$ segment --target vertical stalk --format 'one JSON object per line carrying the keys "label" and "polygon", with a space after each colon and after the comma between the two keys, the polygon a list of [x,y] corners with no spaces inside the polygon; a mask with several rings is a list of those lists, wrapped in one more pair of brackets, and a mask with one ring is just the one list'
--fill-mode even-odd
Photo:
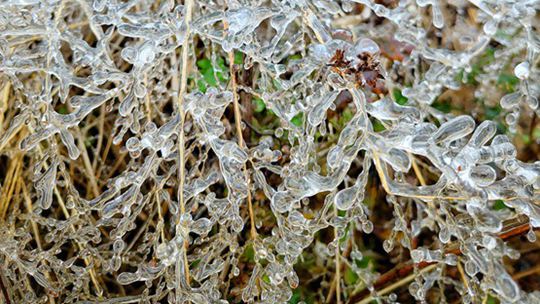
{"label": "vertical stalk", "polygon": [[[178,227],[181,217],[186,213],[183,191],[184,193],[185,173],[185,145],[184,128],[185,120],[184,99],[186,91],[187,81],[189,47],[190,35],[190,25],[192,14],[193,0],[185,0],[185,15],[186,33],[185,40],[182,46],[180,85],[180,88],[178,98],[178,109],[180,117],[179,136],[179,145],[178,149],[179,153],[179,160],[178,164],[179,172],[179,181],[178,196],[180,211],[180,215],[177,220],[177,233],[180,231]],[[190,280],[189,266],[187,258],[187,251],[189,244],[187,239],[184,239],[183,244],[183,260],[182,262],[178,259],[176,266],[177,285],[176,292],[177,303],[180,299],[180,268],[184,269],[185,280],[189,286]],[[183,262],[183,265],[179,264]]]}

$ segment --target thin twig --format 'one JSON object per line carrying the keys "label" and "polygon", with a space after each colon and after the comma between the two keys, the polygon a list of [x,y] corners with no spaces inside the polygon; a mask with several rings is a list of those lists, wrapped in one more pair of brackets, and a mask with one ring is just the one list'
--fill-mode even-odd
{"label": "thin twig", "polygon": [[[95,151],[95,154],[92,165],[93,171],[96,172],[98,162],[99,158],[99,150],[100,152],[102,147],[103,141],[104,132],[105,116],[105,112],[106,106],[104,103],[101,107],[100,111],[100,115],[98,121],[98,130],[99,134]],[[99,178],[96,174],[96,181],[100,179]],[[101,159],[102,163],[105,159]]]}
{"label": "thin twig", "polygon": [[[418,275],[422,273],[430,271],[435,268],[438,264],[433,264],[428,266],[423,269],[417,274],[411,274],[408,276],[379,291],[378,290],[377,295],[382,296],[389,293],[398,288],[412,281]],[[356,303],[358,304],[366,304],[374,300],[374,296],[370,296],[358,302]]]}
{"label": "thin twig", "polygon": [[4,113],[8,108],[9,96],[11,85],[10,81],[9,83],[8,81],[3,88],[3,102],[1,107],[0,108],[0,129],[1,131],[4,120]]}
{"label": "thin twig", "polygon": [[[334,227],[334,236],[337,242],[335,250],[335,256],[336,272],[335,276],[336,296],[336,303],[339,304],[341,303],[341,289],[340,282],[341,278],[340,267],[340,251],[339,244],[338,231],[336,227]],[[336,217],[338,216],[338,212],[336,207],[334,205],[334,212]]]}
{"label": "thin twig", "polygon": [[458,273],[459,271],[462,280],[466,289],[467,289],[468,291],[469,287],[468,281],[463,268],[460,259],[462,258],[458,258],[457,265]]}
{"label": "thin twig", "polygon": [[[178,192],[180,208],[180,216],[177,218],[176,223],[178,225],[181,217],[185,214],[184,190],[185,176],[185,139],[184,128],[185,120],[184,101],[187,85],[188,61],[189,51],[190,29],[190,25],[192,14],[193,0],[186,0],[185,5],[186,11],[185,15],[186,35],[182,48],[181,69],[180,90],[178,96],[178,109],[180,117],[179,136],[178,144],[179,158],[178,166],[179,172],[179,183]],[[187,284],[190,285],[190,274],[187,256],[187,252],[189,244],[187,238],[182,245],[184,245],[183,256],[183,264],[184,272]],[[178,277],[177,280],[176,299],[179,300],[180,290],[180,281]],[[178,273],[179,266],[177,262],[177,272]]]}
{"label": "thin twig", "polygon": [[[65,205],[64,201],[60,193],[56,184],[55,183],[53,190],[62,211],[66,219],[69,219],[71,216]],[[89,269],[89,273],[91,280],[95,287],[96,291],[100,298],[102,298],[103,290],[99,283],[95,272],[93,267]],[[38,151],[38,155],[42,158],[45,156],[40,145],[37,146]],[[84,248],[83,246],[79,241],[74,241],[81,252]],[[71,223],[70,228],[71,232],[74,233],[76,232],[76,227]],[[90,260],[86,257],[82,260],[84,260],[86,266],[90,266]],[[44,168],[47,169],[48,165],[44,162]],[[31,132],[33,132],[32,128],[29,128]]]}
{"label": "thin twig", "polygon": [[[21,180],[20,183],[22,191],[26,209],[29,214],[33,212],[33,207],[32,202],[28,193],[28,191],[24,181]],[[31,219],[31,224],[35,239],[37,246],[37,248],[41,251],[43,250],[42,245],[41,238],[40,236],[38,227],[35,221]],[[51,278],[49,271],[45,271],[44,275],[50,282]],[[49,297],[49,301],[51,304],[55,304],[55,301],[53,296]],[[45,264],[48,261],[44,261]]]}
{"label": "thin twig", "polygon": [[6,177],[6,182],[2,190],[0,204],[0,216],[3,220],[5,218],[10,202],[15,190],[16,183],[20,174],[19,174],[22,164],[21,160],[21,156],[18,156],[17,159],[11,159],[10,164],[8,175]]}
{"label": "thin twig", "polygon": [[[410,262],[397,267],[381,275],[377,281],[373,285],[375,289],[380,289],[388,283],[398,278],[404,277],[413,272],[415,268],[422,269],[432,265],[437,264],[437,262],[421,262],[417,264]],[[498,237],[505,240],[511,237],[524,234],[530,230],[530,224],[526,222],[515,226],[499,234]],[[356,302],[364,296],[366,295],[366,289],[354,291],[349,302]],[[453,246],[456,244],[450,244],[445,252],[447,254],[453,253],[451,254],[461,255],[461,251],[458,246]]]}
{"label": "thin twig", "polygon": [[[234,55],[232,51],[228,53],[230,74],[231,74],[231,83],[233,94],[233,102],[235,121],[237,137],[240,148],[245,148],[245,143],[243,137],[241,124],[242,120],[242,117],[238,100],[237,83],[235,70],[234,65]],[[255,218],[253,210],[251,191],[249,190],[249,186],[250,182],[246,164],[243,164],[244,177],[248,186],[247,197],[249,217],[250,217],[250,235],[252,239],[257,239],[257,233],[255,223]]]}
{"label": "thin twig", "polygon": [[3,275],[4,271],[2,269],[2,274],[0,274],[0,289],[5,300],[5,303],[7,304],[11,304],[11,299],[10,299],[8,291],[5,285]]}
{"label": "thin twig", "polygon": [[417,164],[414,156],[409,152],[409,156],[411,159],[412,166],[415,173],[421,185],[424,186],[427,184]]}
{"label": "thin twig", "polygon": [[[381,162],[380,158],[376,150],[372,150],[374,163],[383,188],[387,193],[389,195],[427,200],[446,200],[463,201],[470,200],[472,197],[464,196],[453,196],[431,195],[415,195],[407,193],[398,193],[391,191],[390,186],[387,175],[388,175],[386,169],[387,167],[385,163]],[[521,197],[517,196],[513,197],[501,197],[501,199],[509,201],[521,199],[530,199],[530,197]]]}
{"label": "thin twig", "polygon": [[515,274],[511,277],[515,280],[518,280],[523,278],[540,272],[540,265],[537,265],[537,266],[527,270]]}
{"label": "thin twig", "polygon": [[83,136],[80,131],[79,129],[77,133],[78,139],[78,145],[81,152],[82,157],[84,166],[88,177],[90,187],[92,190],[92,192],[95,197],[99,196],[100,193],[95,176],[95,172],[92,165],[85,145]]}

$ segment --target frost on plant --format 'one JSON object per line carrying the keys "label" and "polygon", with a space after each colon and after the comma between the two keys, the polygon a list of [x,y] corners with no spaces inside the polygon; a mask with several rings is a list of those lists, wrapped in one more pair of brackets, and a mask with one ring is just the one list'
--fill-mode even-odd
{"label": "frost on plant", "polygon": [[536,230],[540,228],[540,178],[538,114],[540,46],[538,0],[380,0],[215,0],[156,1],[142,0],[11,0],[0,3],[0,289],[4,303],[371,303],[423,302],[506,303],[540,303],[539,285],[528,286],[522,271],[539,262]]}

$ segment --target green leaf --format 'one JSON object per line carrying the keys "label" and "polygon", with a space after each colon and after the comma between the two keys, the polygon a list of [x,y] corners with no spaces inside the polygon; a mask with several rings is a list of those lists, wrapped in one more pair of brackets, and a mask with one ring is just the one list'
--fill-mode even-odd
{"label": "green leaf", "polygon": [[295,54],[288,57],[289,62],[291,60],[297,60],[302,59],[302,58],[301,54]]}
{"label": "green leaf", "polygon": [[373,259],[374,258],[367,256],[365,256],[361,259],[363,260],[355,260],[357,266],[361,268],[366,269],[369,267],[370,263]]}
{"label": "green leaf", "polygon": [[255,263],[255,252],[252,244],[247,244],[249,245],[246,245],[240,259],[245,262]]}
{"label": "green leaf", "polygon": [[205,81],[203,80],[197,80],[197,86],[198,88],[202,93],[206,93],[207,89],[207,86]]}
{"label": "green leaf", "polygon": [[296,126],[299,127],[302,125],[303,121],[303,113],[300,112],[292,118],[290,122]]}
{"label": "green leaf", "polygon": [[222,82],[226,82],[228,78],[228,75],[226,74],[220,73],[222,72],[217,72],[216,75],[218,79]]}
{"label": "green leaf", "polygon": [[433,104],[432,102],[432,107],[433,107],[438,110],[445,113],[450,113],[452,108],[451,104],[447,102],[442,102],[437,100]]}
{"label": "green leaf", "polygon": [[239,65],[243,63],[243,54],[240,52],[235,52],[234,57],[234,64],[235,64]]}
{"label": "green leaf", "polygon": [[270,280],[269,276],[265,274],[262,276],[262,280],[267,283],[270,284],[271,281]]}
{"label": "green leaf", "polygon": [[355,285],[359,278],[359,276],[352,270],[348,267],[347,268],[344,274],[344,280],[347,285]]}
{"label": "green leaf", "polygon": [[211,68],[212,68],[212,64],[210,60],[206,58],[200,60],[198,60],[197,63],[196,62],[198,68],[202,70],[207,70]]}
{"label": "green leaf", "polygon": [[218,69],[215,69],[221,71],[226,71],[228,68],[225,63],[225,61],[222,57],[218,57],[216,61],[217,65],[218,65]]}
{"label": "green leaf", "polygon": [[266,106],[263,100],[259,98],[255,97],[254,97],[252,101],[252,102],[254,106],[254,111],[257,113],[263,112],[266,108]]}
{"label": "green leaf", "polygon": [[499,210],[506,209],[509,208],[504,204],[503,200],[496,200],[492,208],[495,210]]}
{"label": "green leaf", "polygon": [[301,300],[301,293],[299,289],[298,288],[294,290],[293,293],[292,297],[289,299],[288,303],[291,304],[296,304],[300,302]]}
{"label": "green leaf", "polygon": [[208,85],[212,87],[216,87],[217,86],[217,82],[215,77],[214,74],[214,70],[211,68],[204,71],[203,76],[203,78]]}
{"label": "green leaf", "polygon": [[405,105],[408,101],[408,98],[402,95],[402,91],[400,89],[396,88],[394,88],[393,91],[393,95],[395,102],[401,105]]}
{"label": "green leaf", "polygon": [[500,303],[497,299],[490,295],[489,294],[486,302],[486,304],[496,304]]}
{"label": "green leaf", "polygon": [[218,79],[220,82],[224,82],[228,79],[228,75],[225,73],[227,70],[224,59],[222,57],[218,57],[216,61],[217,67],[213,67],[211,60],[205,58],[197,61],[197,65],[202,76],[205,82],[201,83],[197,83],[198,89],[205,93],[208,86],[213,87],[218,87]]}
{"label": "green leaf", "polygon": [[190,264],[190,268],[193,268],[197,266],[201,261],[201,259],[197,259],[195,260]]}
{"label": "green leaf", "polygon": [[382,123],[378,120],[377,119],[373,119],[373,130],[376,132],[380,132],[386,130],[386,129]]}

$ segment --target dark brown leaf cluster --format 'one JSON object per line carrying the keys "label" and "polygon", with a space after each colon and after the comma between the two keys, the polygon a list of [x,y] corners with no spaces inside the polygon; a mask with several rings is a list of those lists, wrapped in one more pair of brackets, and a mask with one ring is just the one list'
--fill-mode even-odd
{"label": "dark brown leaf cluster", "polygon": [[375,56],[370,53],[365,52],[355,55],[360,61],[355,65],[353,65],[351,60],[345,60],[345,51],[341,49],[337,49],[330,61],[328,65],[341,75],[352,75],[357,85],[362,87],[366,86],[372,89],[377,89],[377,81],[384,78],[381,72],[380,61]]}

